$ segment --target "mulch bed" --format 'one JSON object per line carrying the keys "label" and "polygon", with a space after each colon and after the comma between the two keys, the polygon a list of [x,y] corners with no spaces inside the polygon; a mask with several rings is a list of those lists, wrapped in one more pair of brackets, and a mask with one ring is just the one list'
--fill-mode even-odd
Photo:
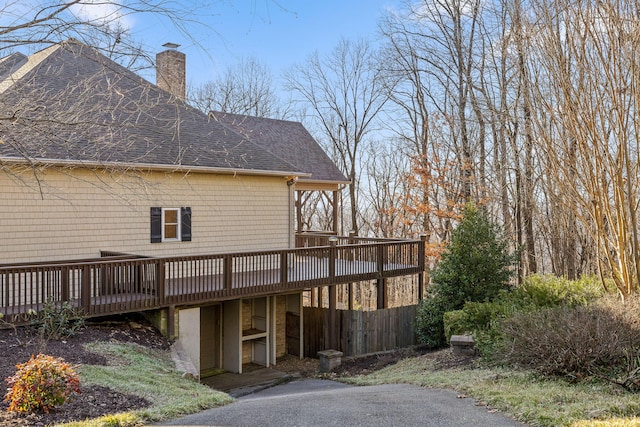
{"label": "mulch bed", "polygon": [[[124,318],[95,320],[87,323],[76,335],[59,340],[42,341],[34,329],[27,327],[0,329],[0,379],[4,380],[15,373],[16,365],[27,362],[32,355],[42,353],[62,358],[72,364],[106,365],[107,361],[104,357],[87,351],[83,348],[83,344],[98,341],[110,341],[136,343],[147,347],[167,350],[171,343],[146,321],[136,315]],[[81,393],[73,396],[71,400],[48,413],[24,414],[7,411],[8,402],[0,401],[0,425],[8,427],[43,426],[72,421],[80,421],[108,414],[138,409],[149,406],[150,402],[138,397],[120,393],[106,387],[94,386],[85,386],[81,384]],[[6,383],[0,387],[2,398],[6,392]]]}
{"label": "mulch bed", "polygon": [[319,359],[306,358],[301,360],[293,356],[287,356],[278,360],[275,369],[298,374],[305,377],[314,377],[334,379],[340,377],[350,377],[368,374],[394,364],[403,359],[413,357],[424,357],[434,360],[434,368],[439,370],[457,367],[470,369],[476,366],[479,359],[478,356],[462,356],[454,355],[450,349],[430,350],[422,346],[417,346],[410,348],[404,348],[353,357],[343,357],[340,365],[328,373],[319,374]]}

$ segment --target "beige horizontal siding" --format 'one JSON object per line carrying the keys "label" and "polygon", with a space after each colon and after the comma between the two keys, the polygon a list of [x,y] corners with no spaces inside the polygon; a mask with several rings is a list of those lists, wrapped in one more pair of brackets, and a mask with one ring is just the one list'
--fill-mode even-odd
{"label": "beige horizontal siding", "polygon": [[[282,177],[237,176],[205,174],[112,172],[81,169],[48,169],[35,171],[30,169],[4,169],[0,175],[0,263],[23,262],[94,257],[99,256],[100,250],[108,250],[155,256],[169,256],[286,248],[290,239],[289,189]],[[150,243],[150,210],[152,206],[169,207],[192,207],[192,242],[176,242]]]}

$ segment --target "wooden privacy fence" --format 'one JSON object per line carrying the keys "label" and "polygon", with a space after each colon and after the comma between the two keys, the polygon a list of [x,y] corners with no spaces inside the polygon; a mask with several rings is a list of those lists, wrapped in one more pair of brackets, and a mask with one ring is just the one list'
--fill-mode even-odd
{"label": "wooden privacy fence", "polygon": [[[415,321],[417,310],[417,305],[383,309],[372,311],[336,310],[336,324],[339,348],[335,349],[343,352],[344,356],[352,356],[412,346],[417,344],[415,330]],[[318,351],[328,350],[327,344],[329,335],[329,322],[330,310],[325,308],[304,307],[304,344],[305,356],[317,358]]]}

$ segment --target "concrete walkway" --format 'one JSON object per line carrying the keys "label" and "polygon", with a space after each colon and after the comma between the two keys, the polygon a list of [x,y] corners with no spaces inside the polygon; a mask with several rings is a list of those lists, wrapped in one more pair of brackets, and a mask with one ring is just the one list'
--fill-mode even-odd
{"label": "concrete walkway", "polygon": [[216,390],[225,392],[236,398],[255,393],[274,386],[288,382],[298,377],[298,375],[293,375],[282,372],[272,368],[266,368],[263,367],[246,371],[241,374],[227,372],[209,377],[202,378],[200,382]]}
{"label": "concrete walkway", "polygon": [[327,380],[301,379],[272,387],[240,398],[234,403],[156,425],[189,426],[310,426],[375,426],[474,427],[482,426],[501,427],[524,426],[500,414],[491,412],[485,407],[476,405],[472,399],[459,397],[457,393],[450,390],[438,390],[403,384],[392,384],[358,387]]}

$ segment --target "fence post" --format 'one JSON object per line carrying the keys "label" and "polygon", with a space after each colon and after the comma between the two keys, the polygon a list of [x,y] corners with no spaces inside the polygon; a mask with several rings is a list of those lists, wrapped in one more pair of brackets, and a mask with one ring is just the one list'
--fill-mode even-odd
{"label": "fence post", "polygon": [[424,278],[426,262],[426,253],[425,255],[426,247],[426,234],[420,235],[420,240],[418,250],[418,264],[421,270],[418,276],[418,301],[422,301],[424,294]]}

